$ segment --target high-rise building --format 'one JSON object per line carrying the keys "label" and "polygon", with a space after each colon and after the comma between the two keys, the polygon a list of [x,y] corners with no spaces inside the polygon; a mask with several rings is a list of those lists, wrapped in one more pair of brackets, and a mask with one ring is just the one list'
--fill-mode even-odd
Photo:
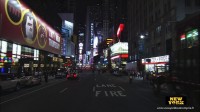
{"label": "high-rise building", "polygon": [[[128,0],[128,6],[127,4],[128,10],[128,42],[130,42],[129,47],[129,56],[130,60],[135,60],[147,57],[159,56],[168,54],[172,51],[176,49],[175,39],[176,37],[176,32],[175,27],[177,23],[178,22],[184,19],[187,15],[192,14],[195,12],[200,11],[200,7],[199,3],[194,3],[199,1],[195,0],[194,1],[188,0],[133,0]],[[143,37],[145,38],[140,38]]]}
{"label": "high-rise building", "polygon": [[109,30],[109,12],[110,14],[109,5],[109,0],[103,0],[103,37],[105,40],[108,36]]}
{"label": "high-rise building", "polygon": [[[102,17],[101,4],[99,3],[94,4],[96,5],[89,6],[87,7],[86,26],[86,31],[85,48],[86,52],[90,52],[89,54],[91,55],[86,59],[92,60],[93,56],[96,56],[98,53],[97,48],[97,44],[98,46],[99,41],[102,41]],[[88,60],[87,62],[89,62]]]}
{"label": "high-rise building", "polygon": [[103,0],[103,8],[102,6],[103,12],[103,39],[105,40],[107,38],[112,38],[116,37],[117,32],[118,28],[121,23],[125,24],[126,22],[126,16],[127,6],[126,8],[127,1],[121,0]]}
{"label": "high-rise building", "polygon": [[[91,53],[91,55],[89,59],[98,54],[100,54],[102,53],[97,50],[98,48],[99,43],[100,43],[106,40],[106,38],[112,38],[116,37],[117,33],[117,30],[121,22],[122,23],[126,23],[126,1],[120,0],[102,0],[95,3],[92,4],[94,5],[90,5],[87,7],[86,30],[86,36],[85,47],[86,51],[90,51]],[[123,32],[121,37],[128,38],[124,35],[125,33]]]}
{"label": "high-rise building", "polygon": [[63,40],[62,50],[62,54],[63,56],[67,56],[69,57],[73,55],[75,55],[75,44],[71,41],[74,30],[74,14],[72,13],[59,13],[59,15],[62,19],[62,23],[61,32]]}

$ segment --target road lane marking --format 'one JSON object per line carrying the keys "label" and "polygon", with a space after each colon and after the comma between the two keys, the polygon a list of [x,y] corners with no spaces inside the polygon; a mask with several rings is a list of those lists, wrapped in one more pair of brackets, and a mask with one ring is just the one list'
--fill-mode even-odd
{"label": "road lane marking", "polygon": [[105,96],[108,96],[108,94],[106,90],[105,92]]}
{"label": "road lane marking", "polygon": [[95,97],[96,96],[97,97],[100,93],[102,91],[96,91]]}
{"label": "road lane marking", "polygon": [[126,90],[120,86],[119,87],[120,89],[124,91]]}
{"label": "road lane marking", "polygon": [[118,96],[117,92],[115,91],[110,91],[111,96],[113,97],[114,96]]}
{"label": "road lane marking", "polygon": [[109,96],[114,97],[124,97],[128,96],[124,93],[122,92],[124,91],[95,91],[95,96],[97,97],[101,95],[102,96],[111,97]]}
{"label": "road lane marking", "polygon": [[[120,86],[118,86],[114,84],[95,84],[97,85],[93,86],[93,91],[95,91],[95,96],[97,97],[101,95],[101,96],[112,97],[126,97],[127,96],[125,92],[125,89]],[[109,90],[102,90],[103,89],[111,89]],[[95,86],[95,90],[94,88]],[[99,88],[100,90],[98,90]]]}
{"label": "road lane marking", "polygon": [[116,88],[115,84],[99,84],[101,85],[97,84],[96,83],[96,87],[98,88],[102,87],[100,88]]}
{"label": "road lane marking", "polygon": [[28,93],[24,94],[21,95],[10,99],[2,102],[0,102],[0,105],[11,101],[22,97],[30,94],[41,90],[47,88],[51,86],[53,86],[59,83],[64,82],[62,81],[60,82],[46,86],[36,90],[32,91]]}
{"label": "road lane marking", "polygon": [[120,91],[117,91],[118,95],[122,97],[125,97],[126,95],[122,93],[124,92]]}
{"label": "road lane marking", "polygon": [[62,93],[68,89],[69,88],[66,88],[62,90],[58,93]]}

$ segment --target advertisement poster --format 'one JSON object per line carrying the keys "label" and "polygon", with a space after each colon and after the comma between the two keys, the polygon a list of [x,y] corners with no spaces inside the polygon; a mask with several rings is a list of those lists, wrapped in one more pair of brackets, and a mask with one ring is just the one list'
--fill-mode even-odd
{"label": "advertisement poster", "polygon": [[12,41],[22,45],[24,45],[51,52],[56,54],[60,54],[60,48],[61,38],[59,33],[58,33],[49,26],[42,20],[38,17],[37,17],[35,13],[21,2],[18,0],[1,0],[1,5],[2,21],[1,28],[2,26],[1,37],[2,38],[8,41]]}

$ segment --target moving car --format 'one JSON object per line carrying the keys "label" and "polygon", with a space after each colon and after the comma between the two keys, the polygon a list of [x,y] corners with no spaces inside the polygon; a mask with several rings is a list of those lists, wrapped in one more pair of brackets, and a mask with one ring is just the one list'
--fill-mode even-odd
{"label": "moving car", "polygon": [[78,72],[77,70],[71,70],[67,72],[66,78],[69,79],[79,79]]}

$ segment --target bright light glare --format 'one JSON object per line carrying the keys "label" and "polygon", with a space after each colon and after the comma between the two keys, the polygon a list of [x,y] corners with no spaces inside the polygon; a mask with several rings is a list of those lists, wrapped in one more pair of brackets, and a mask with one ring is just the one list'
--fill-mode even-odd
{"label": "bright light glare", "polygon": [[143,39],[144,39],[144,35],[140,35],[140,38]]}

